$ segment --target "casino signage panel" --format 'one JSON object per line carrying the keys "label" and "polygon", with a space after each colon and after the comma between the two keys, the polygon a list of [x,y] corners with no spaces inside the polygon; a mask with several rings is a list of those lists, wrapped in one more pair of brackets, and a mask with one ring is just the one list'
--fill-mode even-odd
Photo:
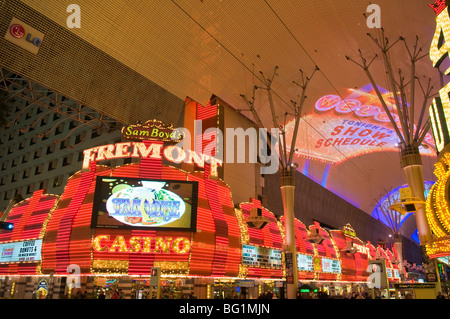
{"label": "casino signage panel", "polygon": [[[432,104],[429,109],[432,130],[436,145],[436,149],[438,153],[442,151],[445,146],[450,142],[449,130],[450,114],[450,99],[449,95],[450,91],[450,83],[447,84],[439,90],[439,97],[433,99]],[[448,9],[444,1],[437,0],[435,6],[429,5],[435,10],[436,16],[436,26],[434,35],[430,47],[429,56],[435,68],[439,68],[450,51],[450,21]],[[445,75],[449,75],[450,71],[449,67],[444,73]]]}

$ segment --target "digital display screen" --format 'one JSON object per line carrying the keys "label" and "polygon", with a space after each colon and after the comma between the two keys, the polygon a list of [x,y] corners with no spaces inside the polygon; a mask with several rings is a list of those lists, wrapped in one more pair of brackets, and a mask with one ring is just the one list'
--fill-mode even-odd
{"label": "digital display screen", "polygon": [[298,270],[305,271],[314,271],[313,260],[313,256],[305,255],[301,254],[297,254],[297,262]]}
{"label": "digital display screen", "polygon": [[[367,85],[358,89],[349,89],[346,97],[330,94],[321,97],[316,101],[312,112],[303,116],[298,129],[298,136],[308,136],[308,138],[296,138],[295,152],[297,156],[302,156],[332,163],[338,163],[352,157],[374,152],[385,151],[398,151],[397,143],[400,142],[387,114],[380,103],[372,85]],[[396,111],[392,92],[379,87],[393,118],[399,127],[399,117]],[[434,139],[429,131],[420,147],[420,154],[434,156]],[[292,139],[293,129],[295,123],[292,121],[286,124],[286,137],[289,146]]]}
{"label": "digital display screen", "polygon": [[42,239],[36,239],[38,240],[33,240],[7,243],[0,244],[0,263],[11,262],[24,262],[41,261],[41,255]]}
{"label": "digital display screen", "polygon": [[139,178],[117,177],[97,176],[91,227],[104,228],[130,228],[166,230],[177,230],[196,231],[196,226],[198,191],[198,182],[186,181],[143,179]]}

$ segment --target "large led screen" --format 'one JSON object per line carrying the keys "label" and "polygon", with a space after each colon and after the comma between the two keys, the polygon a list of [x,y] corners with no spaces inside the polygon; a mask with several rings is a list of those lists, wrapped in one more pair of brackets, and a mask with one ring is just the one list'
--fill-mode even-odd
{"label": "large led screen", "polygon": [[167,180],[155,180],[136,178],[97,176],[91,227],[106,228],[130,228],[166,230],[177,230],[196,231],[196,224],[198,189],[198,182]]}

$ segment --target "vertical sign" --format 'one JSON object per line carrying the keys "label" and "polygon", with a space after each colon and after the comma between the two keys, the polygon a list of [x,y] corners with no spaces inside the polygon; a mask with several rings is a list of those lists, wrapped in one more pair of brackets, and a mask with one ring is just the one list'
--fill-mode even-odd
{"label": "vertical sign", "polygon": [[293,261],[292,257],[293,257],[291,252],[287,252],[285,253],[286,271],[286,280],[287,284],[292,284],[293,282]]}

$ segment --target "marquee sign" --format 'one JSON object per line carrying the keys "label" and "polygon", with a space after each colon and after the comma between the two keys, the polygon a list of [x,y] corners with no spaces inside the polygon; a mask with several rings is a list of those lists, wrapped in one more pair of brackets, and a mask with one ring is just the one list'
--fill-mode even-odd
{"label": "marquee sign", "polygon": [[245,265],[253,267],[270,268],[282,268],[282,252],[281,250],[264,247],[258,246],[247,245],[243,245],[242,249],[243,263]]}
{"label": "marquee sign", "polygon": [[322,258],[322,271],[326,273],[341,273],[341,264],[339,260],[336,260],[328,258]]}
{"label": "marquee sign", "polygon": [[[298,136],[308,136],[308,138],[297,139],[296,146],[296,155],[333,163],[337,163],[352,157],[379,151],[397,151],[398,137],[389,121],[388,114],[384,112],[372,85],[367,85],[359,89],[349,89],[349,94],[344,98],[334,94],[324,95],[316,101],[313,113],[303,116],[304,121],[300,122]],[[396,111],[392,93],[378,86],[394,119],[398,122],[399,118]],[[434,145],[433,137],[428,133],[423,143],[427,147],[420,147],[421,155],[433,155],[430,150]],[[292,138],[294,122],[286,124],[286,137],[289,142]]]}
{"label": "marquee sign", "polygon": [[42,239],[37,239],[35,240],[22,241],[0,244],[0,263],[13,262],[24,262],[41,261],[41,255]]}
{"label": "marquee sign", "polygon": [[309,255],[305,255],[303,254],[297,253],[297,262],[298,270],[302,271],[306,271],[313,272],[314,270],[313,260],[313,256]]}
{"label": "marquee sign", "polygon": [[164,124],[163,122],[156,120],[151,120],[141,124],[129,125],[122,127],[122,136],[127,139],[136,140],[151,140],[171,142],[179,142],[182,138],[182,133],[174,128],[172,124]]}

